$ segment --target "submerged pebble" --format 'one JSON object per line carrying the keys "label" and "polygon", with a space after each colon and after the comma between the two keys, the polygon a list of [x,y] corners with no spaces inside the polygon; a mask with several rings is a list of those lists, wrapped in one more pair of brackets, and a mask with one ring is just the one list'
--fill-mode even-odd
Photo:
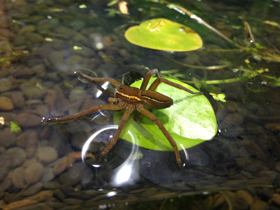
{"label": "submerged pebble", "polygon": [[16,141],[16,135],[12,134],[10,128],[4,128],[6,129],[1,129],[0,132],[0,146],[2,146],[6,148],[8,148],[14,145],[15,145]]}
{"label": "submerged pebble", "polygon": [[24,169],[23,167],[18,167],[20,168],[15,169],[12,174],[12,182],[14,186],[21,189],[25,187],[26,183],[25,185],[25,180],[23,175],[25,170]]}
{"label": "submerged pebble", "polygon": [[40,124],[41,122],[41,118],[35,115],[28,113],[24,113],[20,114],[15,117],[15,121],[19,124],[20,127],[34,127]]}
{"label": "submerged pebble", "polygon": [[34,163],[30,165],[25,169],[24,173],[24,177],[25,183],[28,183],[33,184],[39,181],[43,175],[43,168],[42,164],[41,164],[37,162],[38,163]]}
{"label": "submerged pebble", "polygon": [[25,151],[21,148],[17,147],[13,147],[9,149],[6,151],[6,155],[7,154],[11,155],[13,162],[13,168],[14,168],[18,167],[22,165],[26,159],[26,155]]}
{"label": "submerged pebble", "polygon": [[73,158],[69,157],[63,157],[59,159],[54,163],[53,172],[56,175],[62,173],[63,171],[67,169],[73,164],[74,160]]}
{"label": "submerged pebble", "polygon": [[28,87],[24,87],[23,86],[22,91],[26,98],[31,99],[42,99],[47,92],[47,90],[46,89],[42,89],[37,87],[30,87],[26,86]]}
{"label": "submerged pebble", "polygon": [[8,97],[2,96],[0,96],[0,111],[10,111],[14,109],[14,105],[12,100]]}
{"label": "submerged pebble", "polygon": [[24,107],[25,103],[25,100],[22,92],[16,91],[11,93],[11,98],[15,107],[17,108],[21,108]]}
{"label": "submerged pebble", "polygon": [[37,159],[44,163],[50,163],[56,160],[58,156],[58,155],[57,151],[53,148],[48,146],[42,146],[44,147],[39,147],[36,154]]}
{"label": "submerged pebble", "polygon": [[25,189],[21,195],[24,196],[31,196],[37,193],[43,188],[43,184],[39,182],[35,184],[30,186],[26,189]]}
{"label": "submerged pebble", "polygon": [[1,79],[0,80],[0,93],[5,92],[11,90],[12,86],[12,82],[8,79],[7,78],[3,78]]}

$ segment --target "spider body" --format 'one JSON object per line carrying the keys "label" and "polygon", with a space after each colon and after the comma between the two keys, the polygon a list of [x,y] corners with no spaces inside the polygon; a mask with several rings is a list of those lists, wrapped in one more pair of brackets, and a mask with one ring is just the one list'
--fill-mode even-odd
{"label": "spider body", "polygon": [[[172,146],[174,150],[179,168],[182,169],[180,156],[178,148],[175,141],[156,116],[142,106],[144,105],[149,108],[156,109],[162,109],[170,107],[173,103],[173,100],[169,97],[155,91],[159,84],[162,82],[173,87],[184,90],[193,94],[203,94],[199,92],[194,92],[180,85],[159,77],[157,68],[148,72],[145,77],[140,88],[140,89],[123,85],[117,81],[113,79],[105,77],[106,78],[93,78],[80,72],[76,72],[79,76],[95,84],[98,82],[109,82],[116,87],[115,90],[114,98],[109,98],[108,103],[103,105],[95,106],[85,111],[80,112],[76,114],[63,117],[55,117],[46,119],[46,122],[65,122],[99,111],[105,110],[116,111],[121,110],[125,110],[124,114],[121,120],[117,130],[109,145],[106,147],[99,157],[99,159],[109,152],[111,148],[115,145],[120,134],[123,128],[131,113],[136,109],[140,113],[146,117],[150,119],[158,126]],[[148,90],[146,90],[147,86],[152,74],[156,74],[158,78],[152,83]]]}
{"label": "spider body", "polygon": [[162,109],[167,108],[173,105],[173,100],[169,97],[157,92],[149,90],[141,90],[137,88],[131,87],[125,85],[121,85],[121,86],[116,88],[115,91],[115,98],[120,98],[128,102],[135,104],[139,103],[139,102],[149,108],[156,109]]}

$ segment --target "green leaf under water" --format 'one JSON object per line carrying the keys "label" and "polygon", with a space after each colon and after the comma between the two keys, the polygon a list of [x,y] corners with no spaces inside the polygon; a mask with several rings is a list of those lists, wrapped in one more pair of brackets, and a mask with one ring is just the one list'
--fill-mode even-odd
{"label": "green leaf under water", "polygon": [[[156,91],[172,98],[174,103],[171,107],[164,109],[157,110],[155,109],[150,109],[148,110],[155,114],[176,142],[179,150],[192,147],[207,140],[211,140],[215,135],[217,131],[217,124],[215,114],[211,105],[207,98],[203,95],[195,95],[162,83],[158,87]],[[126,123],[119,137],[142,147],[153,150],[166,151],[173,151],[173,148],[168,141],[160,129],[153,122],[136,111],[134,111]],[[120,120],[123,115],[124,111],[114,112],[114,120],[115,124],[119,124]],[[177,80],[166,78],[169,80],[184,86],[191,90],[196,91],[196,89],[188,85]],[[130,86],[140,88],[142,81],[141,79]],[[135,140],[131,139],[129,132],[133,133]],[[157,78],[151,78],[148,87],[153,81]]]}
{"label": "green leaf under water", "polygon": [[128,41],[132,43],[143,47],[148,48],[159,50],[170,51],[189,51],[198,49],[202,47],[202,40],[200,36],[196,32],[190,28],[184,25],[162,18],[158,18],[156,19],[148,20],[141,23],[140,25],[131,27],[125,32],[125,36]]}
{"label": "green leaf under water", "polygon": [[13,121],[12,120],[9,124],[11,132],[12,133],[17,135],[21,133],[21,127],[15,122]]}

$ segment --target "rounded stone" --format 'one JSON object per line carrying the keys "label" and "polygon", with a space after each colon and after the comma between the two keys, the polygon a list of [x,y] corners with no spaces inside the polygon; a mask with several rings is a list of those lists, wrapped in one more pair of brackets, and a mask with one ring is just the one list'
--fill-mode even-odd
{"label": "rounded stone", "polygon": [[269,208],[269,207],[266,203],[266,202],[260,200],[256,200],[250,207],[250,210],[268,210]]}
{"label": "rounded stone", "polygon": [[15,169],[12,174],[12,182],[14,186],[21,189],[25,187],[26,183],[25,185],[25,180],[23,175],[25,170],[24,169],[23,167],[18,167],[20,168]]}
{"label": "rounded stone", "polygon": [[42,146],[44,147],[39,147],[36,154],[37,159],[44,163],[50,163],[56,160],[58,156],[58,155],[57,151],[53,148],[48,146]]}
{"label": "rounded stone", "polygon": [[13,133],[12,135],[10,128],[5,128],[4,130],[0,130],[0,146],[2,146],[6,148],[10,147],[14,145],[15,145],[16,141],[16,137]]}
{"label": "rounded stone", "polygon": [[24,113],[17,115],[15,118],[15,122],[17,122],[18,123],[20,127],[34,127],[40,124],[41,122],[41,118],[35,115],[28,113]]}
{"label": "rounded stone", "polygon": [[37,87],[32,87],[26,86],[28,87],[22,87],[22,90],[23,94],[27,97],[25,98],[32,99],[43,99],[44,95],[48,92],[47,91],[46,89],[41,89]]}
{"label": "rounded stone", "polygon": [[10,154],[13,159],[13,168],[14,168],[18,167],[22,165],[26,159],[26,155],[25,151],[21,148],[17,147],[15,147],[8,149],[6,152],[6,154]]}
{"label": "rounded stone", "polygon": [[53,171],[51,167],[45,167],[43,171],[43,176],[41,180],[42,183],[44,184],[50,182],[52,179],[53,181],[54,175]]}
{"label": "rounded stone", "polygon": [[69,157],[63,157],[59,159],[54,163],[53,172],[53,173],[57,175],[58,174],[62,173],[63,171],[67,169],[73,164],[74,160],[73,158]]}
{"label": "rounded stone", "polygon": [[25,104],[25,100],[23,95],[22,92],[16,91],[11,93],[11,98],[15,107],[18,108],[22,108]]}
{"label": "rounded stone", "polygon": [[44,41],[44,37],[39,34],[30,32],[26,33],[26,40],[30,42],[32,44],[42,43]]}
{"label": "rounded stone", "polygon": [[5,78],[1,78],[3,79],[0,79],[0,93],[5,92],[10,90],[12,86],[12,83],[9,79]]}
{"label": "rounded stone", "polygon": [[11,99],[7,97],[3,96],[1,96],[0,99],[0,110],[5,111],[9,111],[14,109],[14,105]]}
{"label": "rounded stone", "polygon": [[238,190],[235,195],[236,195],[236,199],[240,199],[238,200],[242,202],[239,202],[240,208],[242,205],[244,209],[247,209],[253,202],[253,198],[251,194],[244,190]]}
{"label": "rounded stone", "polygon": [[22,196],[29,196],[33,195],[37,193],[42,189],[43,185],[43,184],[39,182],[31,186],[24,190],[24,193],[23,191]]}
{"label": "rounded stone", "polygon": [[25,170],[24,175],[25,183],[29,183],[32,184],[36,183],[40,180],[43,175],[43,168],[42,164],[41,164],[37,162],[38,163],[34,163],[28,166]]}
{"label": "rounded stone", "polygon": [[65,60],[66,63],[69,64],[73,64],[82,63],[83,62],[83,58],[81,56],[77,55],[72,55],[70,56],[66,59]]}

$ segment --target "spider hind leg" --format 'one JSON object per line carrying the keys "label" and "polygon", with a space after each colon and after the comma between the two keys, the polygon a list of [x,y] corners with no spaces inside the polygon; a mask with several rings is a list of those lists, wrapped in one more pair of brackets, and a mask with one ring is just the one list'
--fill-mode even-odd
{"label": "spider hind leg", "polygon": [[173,148],[175,153],[176,159],[180,170],[182,170],[182,163],[178,148],[176,143],[172,137],[166,129],[158,118],[152,113],[146,109],[140,104],[138,105],[136,105],[136,107],[137,111],[146,117],[152,120],[159,128],[165,136]]}
{"label": "spider hind leg", "polygon": [[135,108],[135,106],[131,104],[127,104],[126,110],[123,116],[116,132],[110,143],[103,151],[98,158],[98,160],[99,160],[111,150],[116,143],[119,137],[126,122],[131,114]]}

